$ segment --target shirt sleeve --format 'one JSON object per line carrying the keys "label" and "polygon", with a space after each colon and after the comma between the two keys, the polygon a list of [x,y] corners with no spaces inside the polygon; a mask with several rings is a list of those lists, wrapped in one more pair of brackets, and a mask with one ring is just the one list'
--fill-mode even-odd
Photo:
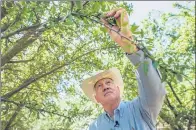
{"label": "shirt sleeve", "polygon": [[92,124],[91,124],[88,129],[89,130],[96,130],[95,127],[94,129]]}
{"label": "shirt sleeve", "polygon": [[96,120],[92,122],[89,126],[88,130],[97,130],[97,124]]}
{"label": "shirt sleeve", "polygon": [[[139,66],[135,72],[139,87],[139,95],[138,99],[143,110],[147,111],[150,116],[151,117],[153,122],[155,123],[162,106],[164,98],[164,96],[166,93],[165,87],[164,83],[161,83],[161,78],[160,80],[161,75],[159,72],[159,70],[153,67],[155,66],[152,65],[152,61],[150,58],[144,57],[144,52],[141,50],[139,50],[139,51],[135,53],[130,55],[128,54],[126,55],[133,65],[135,65],[135,66],[139,64]],[[145,72],[144,68],[148,70]]]}

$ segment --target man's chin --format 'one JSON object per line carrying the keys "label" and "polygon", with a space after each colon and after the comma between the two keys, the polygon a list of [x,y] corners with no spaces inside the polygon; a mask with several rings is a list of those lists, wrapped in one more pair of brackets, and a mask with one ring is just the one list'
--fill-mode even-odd
{"label": "man's chin", "polygon": [[107,93],[103,96],[106,97],[113,95],[113,93],[111,92]]}

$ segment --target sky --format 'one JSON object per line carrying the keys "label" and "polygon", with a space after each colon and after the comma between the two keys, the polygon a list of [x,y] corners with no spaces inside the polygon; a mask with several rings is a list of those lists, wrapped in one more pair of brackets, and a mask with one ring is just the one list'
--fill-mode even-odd
{"label": "sky", "polygon": [[132,3],[133,5],[133,14],[129,16],[130,22],[131,24],[136,23],[136,24],[140,24],[143,19],[148,18],[149,11],[150,12],[154,10],[157,10],[163,12],[177,12],[178,10],[174,8],[173,8],[172,4],[176,2],[180,3],[185,4],[185,1],[130,1],[127,3]]}

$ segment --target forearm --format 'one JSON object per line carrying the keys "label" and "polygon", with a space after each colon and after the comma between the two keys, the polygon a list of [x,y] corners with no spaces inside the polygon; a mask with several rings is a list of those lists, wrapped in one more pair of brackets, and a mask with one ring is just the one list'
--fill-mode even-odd
{"label": "forearm", "polygon": [[[137,69],[136,76],[138,81],[139,87],[139,97],[141,101],[142,107],[143,107],[150,113],[151,113],[154,118],[156,118],[160,110],[163,103],[163,98],[166,93],[164,85],[161,83],[160,74],[157,69],[153,67],[151,59],[147,58],[144,57],[144,53],[141,50],[131,55],[127,55],[127,56],[134,65],[139,65],[139,67]],[[143,69],[146,68],[143,66],[146,66],[147,72]],[[145,64],[147,65],[144,65]]]}
{"label": "forearm", "polygon": [[[149,58],[144,57],[144,54],[142,50],[140,50],[135,53],[130,55],[127,54],[128,59],[132,62],[133,65],[138,66],[137,71],[139,75],[138,76],[138,77],[141,81],[145,88],[150,89],[152,93],[159,92],[160,88],[156,86],[159,86],[161,83],[160,75],[161,76],[159,72],[152,64],[152,60]],[[148,68],[145,68],[146,67]]]}

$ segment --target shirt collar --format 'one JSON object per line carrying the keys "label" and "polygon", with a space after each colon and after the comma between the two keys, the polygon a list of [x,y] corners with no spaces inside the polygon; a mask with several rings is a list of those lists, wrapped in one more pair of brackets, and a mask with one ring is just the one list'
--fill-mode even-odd
{"label": "shirt collar", "polygon": [[[122,117],[123,116],[125,103],[122,101],[121,101],[118,107],[114,110],[114,114],[119,112],[120,117]],[[109,114],[105,111],[104,110],[104,114],[107,119],[112,119]]]}

